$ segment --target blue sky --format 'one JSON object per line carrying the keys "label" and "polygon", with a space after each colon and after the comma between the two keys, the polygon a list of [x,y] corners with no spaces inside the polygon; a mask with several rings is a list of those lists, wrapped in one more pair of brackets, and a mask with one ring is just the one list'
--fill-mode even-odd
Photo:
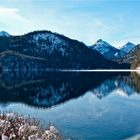
{"label": "blue sky", "polygon": [[137,44],[140,43],[140,11],[139,13],[140,7],[140,0],[134,1],[136,0],[75,0],[0,0],[0,30],[4,30],[12,34],[23,34],[35,30],[49,30],[63,34],[71,38],[77,39],[84,42],[89,45],[93,44],[97,40],[101,38],[116,46],[120,46],[125,43],[129,41]]}

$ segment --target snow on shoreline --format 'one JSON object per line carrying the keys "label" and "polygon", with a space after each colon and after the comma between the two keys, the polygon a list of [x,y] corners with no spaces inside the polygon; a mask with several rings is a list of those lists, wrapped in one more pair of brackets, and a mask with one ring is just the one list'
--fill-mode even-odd
{"label": "snow on shoreline", "polygon": [[60,134],[57,128],[53,125],[48,126],[48,128],[44,129],[46,128],[41,127],[40,122],[34,119],[30,118],[26,118],[17,114],[11,113],[3,113],[1,114],[0,115],[0,140],[34,140],[61,140]]}
{"label": "snow on shoreline", "polygon": [[138,70],[139,70],[139,71],[137,71],[137,75],[138,73],[140,75],[140,67],[140,66],[135,69]]}

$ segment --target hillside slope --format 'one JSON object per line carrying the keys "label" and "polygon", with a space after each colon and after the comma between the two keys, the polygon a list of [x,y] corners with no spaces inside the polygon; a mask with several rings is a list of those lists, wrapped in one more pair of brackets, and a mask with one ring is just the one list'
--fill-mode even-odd
{"label": "hillside slope", "polygon": [[47,61],[47,67],[52,68],[75,69],[110,69],[125,68],[129,68],[129,64],[119,64],[106,59],[98,52],[89,48],[84,44],[83,43],[76,40],[73,40],[69,38],[59,34],[50,32],[51,31],[35,31],[21,36],[18,36],[0,37],[0,52],[3,52],[8,50],[20,53],[20,54],[27,55],[31,57],[35,57],[48,60]]}

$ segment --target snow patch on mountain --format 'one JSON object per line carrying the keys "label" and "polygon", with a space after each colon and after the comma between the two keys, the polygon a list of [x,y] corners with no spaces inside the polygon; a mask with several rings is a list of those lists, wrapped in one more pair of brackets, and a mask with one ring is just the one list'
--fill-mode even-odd
{"label": "snow patch on mountain", "polygon": [[100,39],[98,40],[97,41],[92,47],[94,49],[98,51],[102,54],[106,53],[111,50],[116,51],[118,50],[111,45],[105,41],[104,41],[101,39]]}
{"label": "snow patch on mountain", "polygon": [[65,55],[66,53],[66,46],[69,46],[68,42],[67,42],[61,38],[54,34],[50,33],[38,33],[33,35],[31,40],[28,41],[31,43],[37,44],[35,45],[42,50],[47,50],[47,52],[51,54],[52,52],[53,54],[54,50],[56,50],[62,53],[62,55]]}
{"label": "snow patch on mountain", "polygon": [[95,50],[101,53],[105,58],[113,60],[121,58],[125,55],[125,53],[118,49],[114,47],[105,41],[104,41],[101,39],[99,39],[94,45],[90,46],[90,48]]}
{"label": "snow patch on mountain", "polygon": [[123,46],[122,46],[120,50],[126,53],[128,53],[134,48],[135,48],[136,45],[130,42],[127,43]]}

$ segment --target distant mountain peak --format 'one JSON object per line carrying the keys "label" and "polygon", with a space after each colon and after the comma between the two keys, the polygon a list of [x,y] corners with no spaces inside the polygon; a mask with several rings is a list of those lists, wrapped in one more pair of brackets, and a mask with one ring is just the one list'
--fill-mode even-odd
{"label": "distant mountain peak", "polygon": [[98,39],[95,44],[92,45],[97,47],[98,45],[98,47],[109,48],[116,49],[116,48],[112,46],[112,45],[105,41],[101,39]]}
{"label": "distant mountain peak", "polygon": [[99,39],[95,42],[95,46],[97,44],[107,44],[111,46],[110,44],[105,41],[101,39]]}
{"label": "distant mountain peak", "polygon": [[131,42],[128,42],[124,45],[135,45],[135,44]]}
{"label": "distant mountain peak", "polygon": [[120,57],[123,57],[125,53],[119,50],[107,42],[101,39],[100,39],[96,41],[96,43],[89,47],[92,49],[97,51],[102,54],[105,58],[112,60],[117,59]]}
{"label": "distant mountain peak", "polygon": [[101,39],[99,39],[95,42],[100,43],[98,42],[103,42],[103,40]]}
{"label": "distant mountain peak", "polygon": [[10,34],[4,31],[0,31],[0,36],[4,36],[9,37],[10,35]]}
{"label": "distant mountain peak", "polygon": [[128,42],[123,46],[121,47],[121,51],[125,52],[126,53],[130,52],[136,45],[130,42]]}

